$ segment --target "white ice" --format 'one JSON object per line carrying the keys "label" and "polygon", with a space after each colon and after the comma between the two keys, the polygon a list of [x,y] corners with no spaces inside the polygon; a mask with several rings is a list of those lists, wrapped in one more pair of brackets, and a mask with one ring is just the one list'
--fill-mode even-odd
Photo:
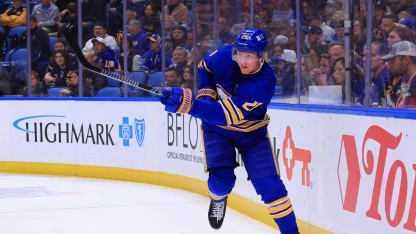
{"label": "white ice", "polygon": [[203,234],[207,233],[228,234],[257,234],[280,233],[274,229],[233,210],[228,207],[222,228],[217,231],[210,228],[207,218],[207,211],[209,204],[208,198],[189,192],[153,185],[129,182],[72,177],[62,177],[31,175],[8,174],[0,173],[0,233],[5,234],[131,234]]}

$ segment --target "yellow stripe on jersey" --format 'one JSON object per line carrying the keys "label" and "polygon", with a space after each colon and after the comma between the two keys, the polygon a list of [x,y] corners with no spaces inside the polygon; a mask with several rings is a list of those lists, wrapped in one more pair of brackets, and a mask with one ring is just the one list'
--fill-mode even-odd
{"label": "yellow stripe on jersey", "polygon": [[231,124],[230,117],[230,116],[227,110],[222,101],[223,100],[219,100],[219,102],[218,102],[221,106],[223,110],[224,114],[226,118],[227,124],[227,126]]}
{"label": "yellow stripe on jersey", "polygon": [[199,68],[203,69],[211,73],[213,72],[208,68],[204,59],[202,59],[198,65],[198,69]]}
{"label": "yellow stripe on jersey", "polygon": [[252,102],[254,103],[248,103],[250,102],[245,103],[242,105],[245,110],[247,111],[251,111],[259,106],[263,104],[263,103],[260,102],[260,103],[256,101]]}
{"label": "yellow stripe on jersey", "polygon": [[232,100],[233,99],[229,99],[230,102],[233,106],[239,117],[240,121],[241,122],[244,118],[244,116],[239,107],[237,107]]}
{"label": "yellow stripe on jersey", "polygon": [[238,124],[234,124],[226,126],[219,126],[218,124],[218,127],[222,127],[221,128],[233,131],[244,132],[249,132],[260,128],[270,123],[270,117],[266,114],[264,119],[263,120],[251,121],[242,121]]}
{"label": "yellow stripe on jersey", "polygon": [[204,59],[203,62],[203,63],[206,70],[212,73],[212,72],[208,67]]}
{"label": "yellow stripe on jersey", "polygon": [[238,124],[242,119],[241,117],[245,118],[244,117],[241,112],[237,114],[238,110],[237,112],[233,107],[237,108],[231,101],[231,99],[223,99],[222,101],[230,114],[232,119],[231,124]]}
{"label": "yellow stripe on jersey", "polygon": [[209,56],[213,56],[214,54],[218,52],[218,50],[216,50],[209,55]]}

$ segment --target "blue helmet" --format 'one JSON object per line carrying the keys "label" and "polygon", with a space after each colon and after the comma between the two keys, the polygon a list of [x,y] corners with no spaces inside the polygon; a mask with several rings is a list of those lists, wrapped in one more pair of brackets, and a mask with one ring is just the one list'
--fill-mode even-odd
{"label": "blue helmet", "polygon": [[234,41],[234,46],[235,50],[242,52],[258,52],[259,54],[266,49],[267,45],[267,40],[266,35],[263,30],[259,29],[247,28],[242,31]]}

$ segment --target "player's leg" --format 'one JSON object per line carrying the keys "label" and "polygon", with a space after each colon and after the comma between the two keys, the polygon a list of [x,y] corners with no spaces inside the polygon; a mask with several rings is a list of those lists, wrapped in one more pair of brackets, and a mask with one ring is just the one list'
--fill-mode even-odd
{"label": "player's leg", "polygon": [[235,184],[236,176],[235,178],[234,169],[236,164],[235,159],[235,149],[233,143],[228,139],[213,132],[204,131],[203,134],[203,144],[206,161],[206,167],[209,173],[208,184],[209,193],[211,200],[208,215],[210,225],[215,229],[219,229],[221,226],[224,219],[226,207],[227,197],[231,191]]}
{"label": "player's leg", "polygon": [[279,227],[282,234],[291,234],[298,233],[298,228],[296,222],[296,218],[286,189],[279,175],[278,165],[275,159],[271,145],[268,136],[264,135],[264,137],[257,137],[253,140],[253,144],[245,144],[247,147],[239,147],[243,157],[242,157],[249,177],[258,195],[261,195],[263,201],[268,207],[269,213]]}

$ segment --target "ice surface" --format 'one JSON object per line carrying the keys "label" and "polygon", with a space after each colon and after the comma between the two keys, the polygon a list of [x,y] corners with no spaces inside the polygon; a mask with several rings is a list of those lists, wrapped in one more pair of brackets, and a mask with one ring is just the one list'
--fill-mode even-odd
{"label": "ice surface", "polygon": [[207,218],[207,211],[209,204],[209,199],[200,195],[180,190],[153,185],[129,182],[72,177],[61,177],[32,175],[0,174],[0,232],[6,234],[131,234],[203,234],[207,233],[230,234],[258,234],[279,233],[276,230],[237,212],[228,207],[222,228],[217,231],[210,228]]}

